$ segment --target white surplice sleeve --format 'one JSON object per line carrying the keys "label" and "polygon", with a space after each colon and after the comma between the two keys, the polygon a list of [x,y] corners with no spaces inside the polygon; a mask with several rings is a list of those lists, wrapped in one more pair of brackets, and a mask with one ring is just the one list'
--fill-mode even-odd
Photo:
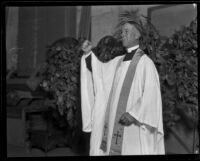
{"label": "white surplice sleeve", "polygon": [[90,52],[87,56],[85,55],[82,56],[81,61],[81,101],[82,125],[82,130],[85,132],[91,132],[92,120],[92,114],[94,106],[94,92],[93,83],[92,74],[88,69],[86,66],[86,58],[91,54]]}
{"label": "white surplice sleeve", "polygon": [[[128,111],[130,114],[142,124],[147,125],[146,127],[151,127],[157,130],[159,134],[164,135],[163,129],[162,110],[162,104],[160,87],[159,78],[156,68],[154,64],[151,59],[150,59],[145,55],[142,61],[143,62],[139,62],[136,70],[137,73],[136,75],[136,79],[139,79],[138,84],[142,90],[141,96],[139,96],[137,101],[135,102],[137,103],[132,104],[130,109]],[[138,69],[139,71],[138,73],[137,71]],[[132,86],[134,86],[133,83]]]}
{"label": "white surplice sleeve", "polygon": [[[132,116],[140,122],[140,135],[142,151],[142,154],[163,154],[165,153],[164,142],[163,121],[162,116],[162,104],[160,86],[159,77],[155,66],[151,59],[144,55],[139,62],[136,71],[135,78],[135,83],[136,83],[138,87],[132,88],[133,89],[131,92],[139,93],[137,99],[137,101],[133,101],[130,105],[131,108],[128,111]],[[134,86],[134,84],[131,85]]]}
{"label": "white surplice sleeve", "polygon": [[[103,106],[105,106],[103,104],[106,99],[105,100],[105,95],[106,95],[103,87],[104,85],[102,71],[103,63],[98,60],[98,59],[92,51],[86,55],[83,55],[81,59],[81,100],[82,120],[82,130],[85,132],[91,132],[92,130],[93,123],[95,115],[94,117],[95,110],[97,113],[97,111],[102,112],[99,108],[100,104]],[[90,72],[86,65],[86,58],[89,56],[91,56],[91,62],[92,72]]]}

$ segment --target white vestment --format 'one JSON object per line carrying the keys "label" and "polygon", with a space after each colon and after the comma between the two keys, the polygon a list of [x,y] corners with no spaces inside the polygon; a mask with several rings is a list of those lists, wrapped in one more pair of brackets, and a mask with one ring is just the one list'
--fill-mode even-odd
{"label": "white vestment", "polygon": [[[100,147],[102,136],[106,106],[114,75],[114,71],[117,63],[121,57],[117,57],[111,61],[107,63],[103,63],[99,61],[95,55],[92,52],[87,55],[83,55],[81,59],[81,99],[82,121],[82,130],[85,132],[91,132],[90,145],[90,155],[104,155],[102,149],[101,151]],[[86,66],[86,58],[91,54],[92,58],[91,59],[92,72],[89,71]],[[103,67],[108,69],[103,71]],[[102,76],[106,74],[106,77]]]}
{"label": "white vestment", "polygon": [[[133,155],[156,154],[165,154],[164,145],[164,138],[162,114],[162,107],[159,78],[157,71],[152,61],[144,54],[139,61],[137,65],[128,100],[126,110],[128,112],[136,119],[141,123],[140,127],[133,124],[129,126],[125,126],[124,130],[122,148],[122,155]],[[92,131],[91,135],[90,150],[90,155],[108,155],[111,143],[113,127],[120,93],[127,70],[129,65],[131,61],[126,61],[122,62],[117,71],[115,79],[113,80],[114,75],[117,63],[123,56],[119,56],[112,60],[107,63],[101,63],[92,53],[92,69],[93,71],[91,77],[93,81],[94,89],[94,103],[92,107],[83,103],[86,102],[90,102],[90,98],[86,96],[86,92],[89,92],[90,88],[80,88],[87,91],[81,93],[82,101],[82,111],[83,123],[83,131]],[[110,116],[109,115],[108,137],[107,148],[108,150],[105,154],[100,148],[103,130],[107,102],[112,84],[114,82],[114,91],[112,97]],[[84,81],[81,81],[82,87]]]}

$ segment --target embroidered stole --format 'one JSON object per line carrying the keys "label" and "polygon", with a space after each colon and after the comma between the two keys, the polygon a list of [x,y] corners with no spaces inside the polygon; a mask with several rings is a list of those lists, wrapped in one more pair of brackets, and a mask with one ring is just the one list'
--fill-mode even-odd
{"label": "embroidered stole", "polygon": [[[124,128],[124,126],[120,124],[119,125],[119,120],[122,114],[126,112],[127,101],[129,96],[130,90],[135,73],[136,67],[140,59],[143,55],[144,54],[142,50],[138,50],[133,57],[131,62],[128,68],[122,87],[120,94],[118,103],[117,108],[112,136],[110,151],[109,150],[109,155],[121,155],[123,138]],[[108,129],[108,125],[110,109],[113,92],[113,89],[114,85],[112,85],[112,86],[108,101],[106,112],[104,127],[102,140],[100,148],[105,152],[107,151],[107,147]],[[118,69],[118,68],[122,61],[122,59],[118,62],[117,66],[115,73],[114,80],[116,76],[116,72]]]}

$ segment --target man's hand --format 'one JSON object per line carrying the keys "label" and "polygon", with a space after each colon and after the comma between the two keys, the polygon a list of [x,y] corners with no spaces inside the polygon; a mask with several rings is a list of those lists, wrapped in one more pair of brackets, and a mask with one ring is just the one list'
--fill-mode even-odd
{"label": "man's hand", "polygon": [[84,54],[86,54],[90,52],[92,48],[92,45],[90,41],[86,40],[85,40],[82,45],[82,48],[81,48],[84,52]]}
{"label": "man's hand", "polygon": [[126,111],[123,115],[122,113],[121,119],[120,117],[119,123],[125,126],[128,126],[134,123],[134,124],[139,126],[140,124],[138,121],[127,112]]}

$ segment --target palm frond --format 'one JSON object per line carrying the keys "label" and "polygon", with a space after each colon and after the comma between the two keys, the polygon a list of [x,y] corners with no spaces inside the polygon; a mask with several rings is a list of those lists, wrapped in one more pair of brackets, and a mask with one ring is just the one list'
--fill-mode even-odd
{"label": "palm frond", "polygon": [[123,12],[119,14],[119,22],[116,27],[116,30],[120,30],[122,26],[126,23],[130,23],[135,24],[138,29],[141,33],[141,35],[144,29],[144,27],[142,26],[144,26],[141,19],[141,15],[139,13],[139,9],[135,9],[133,10],[127,11],[123,11]]}
{"label": "palm frond", "polygon": [[121,13],[120,12],[119,19],[119,23],[122,24],[126,23],[127,22],[137,23],[138,24],[140,19],[139,10],[140,9],[136,9],[136,10],[125,11]]}

